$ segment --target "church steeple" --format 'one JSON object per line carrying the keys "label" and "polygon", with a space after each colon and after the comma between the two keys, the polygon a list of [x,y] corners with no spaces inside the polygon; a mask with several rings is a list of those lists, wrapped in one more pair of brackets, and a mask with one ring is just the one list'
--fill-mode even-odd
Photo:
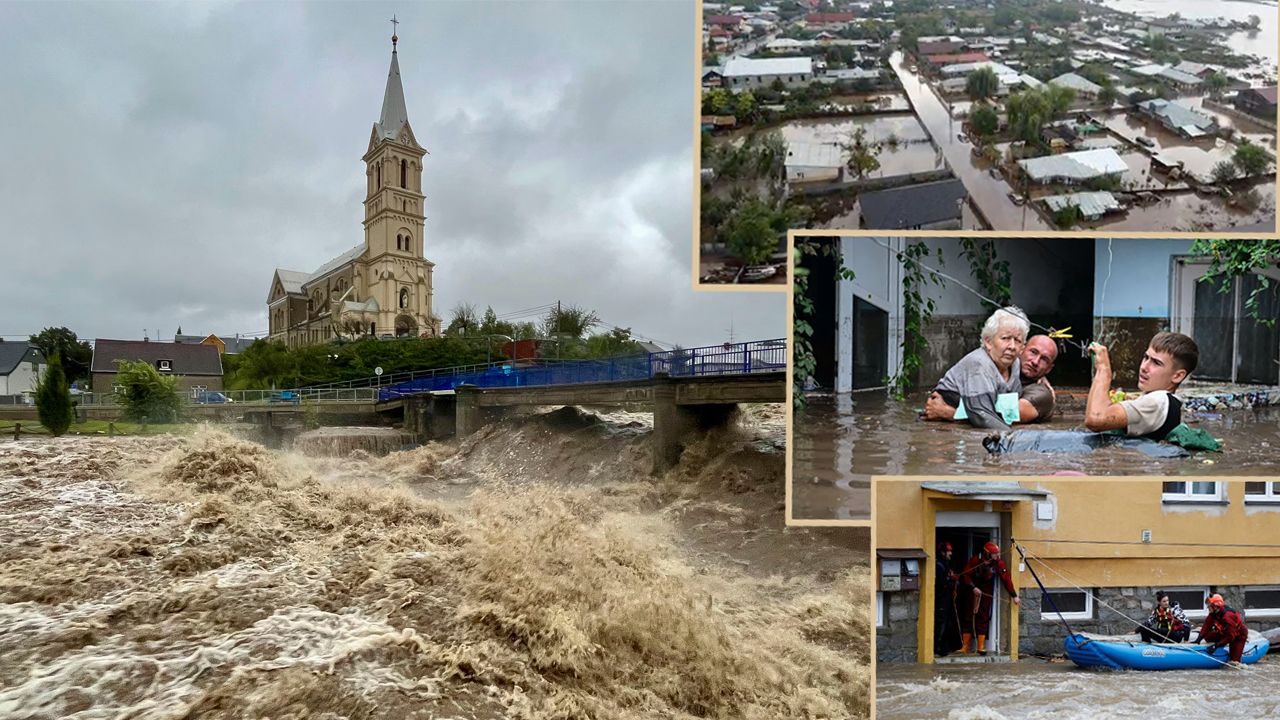
{"label": "church steeple", "polygon": [[[398,62],[397,45],[398,37],[392,32],[393,49],[380,118],[375,128],[378,139],[387,139],[411,145],[416,145],[409,124]],[[403,128],[406,134],[401,134]],[[393,16],[392,23],[396,22]]]}

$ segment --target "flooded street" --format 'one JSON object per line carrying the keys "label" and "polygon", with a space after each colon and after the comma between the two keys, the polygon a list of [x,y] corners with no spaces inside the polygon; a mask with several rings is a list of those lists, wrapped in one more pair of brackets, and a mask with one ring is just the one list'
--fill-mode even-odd
{"label": "flooded street", "polygon": [[1005,180],[992,178],[988,173],[989,166],[986,161],[971,156],[973,145],[956,137],[961,129],[961,123],[952,119],[946,106],[919,76],[908,69],[902,53],[895,50],[890,59],[890,65],[901,81],[905,91],[911,99],[920,119],[927,128],[955,174],[963,183],[971,198],[996,230],[1052,230],[1050,226],[1032,209],[1015,205],[1007,196],[1011,189]]}
{"label": "flooded street", "polygon": [[1280,716],[1280,657],[1274,654],[1267,660],[1241,670],[1197,670],[1160,672],[1083,670],[1070,663],[1049,663],[1038,660],[1024,660],[1015,664],[942,666],[881,664],[877,665],[877,718],[884,720],[1087,720],[1100,717],[1118,720],[1150,720],[1157,718],[1268,718]]}
{"label": "flooded street", "polygon": [[[1223,453],[1196,453],[1184,458],[1155,458],[1129,447],[1105,447],[1082,453],[1049,453],[1037,452],[990,455],[981,443],[989,433],[961,424],[924,422],[916,416],[927,394],[917,392],[900,403],[881,392],[855,393],[849,402],[831,406],[835,416],[824,418],[814,431],[796,429],[796,435],[807,434],[806,442],[815,445],[826,443],[848,450],[847,472],[841,478],[862,475],[1031,475],[1070,471],[1092,474],[1158,475],[1274,475],[1276,454],[1280,446],[1280,407],[1236,410],[1190,417],[1190,423],[1223,440]],[[838,480],[816,483],[798,483],[793,487],[795,505],[824,513],[821,517],[830,517],[831,507],[843,508],[851,495],[843,490]],[[1062,398],[1052,422],[1015,427],[1012,437],[1025,430],[1083,431],[1083,389],[1057,389],[1078,394],[1079,398]]]}
{"label": "flooded street", "polygon": [[[870,480],[867,474],[855,475],[853,471],[854,451],[853,440],[856,434],[852,412],[852,402],[846,394],[838,398],[824,397],[810,398],[805,408],[796,412],[793,427],[793,517],[798,519],[809,518],[832,518],[844,520],[870,520]],[[816,494],[819,504],[814,504]]]}
{"label": "flooded street", "polygon": [[[307,455],[269,450],[210,427],[189,437],[33,439],[0,443],[0,688],[0,716],[31,718],[479,718],[864,718],[869,710],[868,533],[860,530],[784,528],[782,520],[783,414],[763,405],[687,446],[680,464],[660,479],[649,476],[649,415],[562,410],[504,420],[459,443],[436,443],[379,457],[357,449],[338,457],[321,457],[322,438],[310,438]],[[351,443],[351,433],[333,432],[333,443]]]}

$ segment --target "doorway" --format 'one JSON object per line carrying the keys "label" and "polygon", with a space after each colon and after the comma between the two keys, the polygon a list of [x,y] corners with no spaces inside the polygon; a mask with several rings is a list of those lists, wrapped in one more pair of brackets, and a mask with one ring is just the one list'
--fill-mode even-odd
{"label": "doorway", "polygon": [[1280,384],[1280,327],[1268,326],[1251,316],[1246,306],[1250,296],[1257,299],[1259,318],[1274,318],[1280,315],[1280,273],[1266,271],[1217,282],[1201,281],[1210,266],[1206,260],[1179,258],[1175,264],[1174,303],[1172,323],[1173,330],[1189,335],[1196,341],[1201,353],[1195,376],[1199,378],[1243,383]]}
{"label": "doorway", "polygon": [[[940,511],[936,514],[935,538],[937,543],[950,542],[953,548],[952,569],[958,574],[962,573],[968,560],[979,553],[987,542],[993,542],[1002,547],[1002,513],[981,511],[956,512]],[[1003,589],[997,588],[985,623],[988,629],[986,635],[987,659],[1010,655],[1002,646],[1002,640],[1008,620],[1008,607]],[[955,614],[961,628],[979,626],[983,624],[971,615],[976,608],[964,598],[958,598]],[[960,660],[972,660],[977,655],[972,653],[967,656],[950,656],[934,661],[953,662]],[[945,602],[943,598],[935,598],[935,602]]]}

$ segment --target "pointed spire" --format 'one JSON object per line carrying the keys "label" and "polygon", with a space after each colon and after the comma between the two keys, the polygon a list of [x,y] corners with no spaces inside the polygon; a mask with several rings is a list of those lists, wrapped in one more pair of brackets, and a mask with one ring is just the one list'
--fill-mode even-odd
{"label": "pointed spire", "polygon": [[[407,113],[401,81],[396,48],[398,37],[392,32],[393,50],[380,119],[378,125],[378,133],[383,138],[394,140],[398,138],[401,128],[408,124]],[[397,23],[393,16],[392,22]]]}

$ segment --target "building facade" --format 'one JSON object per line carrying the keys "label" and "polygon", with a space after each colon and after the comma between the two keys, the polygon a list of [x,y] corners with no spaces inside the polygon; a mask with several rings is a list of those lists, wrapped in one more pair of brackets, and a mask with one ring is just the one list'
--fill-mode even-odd
{"label": "building facade", "polygon": [[0,396],[9,396],[30,395],[34,393],[40,378],[40,372],[47,363],[39,349],[24,341],[18,342],[0,340]]}
{"label": "building facade", "polygon": [[267,300],[269,339],[297,347],[343,338],[378,337],[430,337],[440,334],[441,320],[432,312],[432,274],[435,265],[425,258],[423,164],[426,149],[418,142],[408,120],[396,49],[397,37],[392,36],[393,50],[380,119],[374,123],[363,160],[367,168],[363,242],[309,273],[277,268],[272,279]]}
{"label": "building facade", "polygon": [[[1256,628],[1280,625],[1280,552],[1266,542],[1280,518],[1280,482],[1108,480],[1104,482],[1046,479],[1037,481],[952,482],[879,481],[876,488],[876,516],[896,521],[877,525],[877,658],[889,662],[933,662],[935,551],[938,542],[949,541],[954,549],[953,564],[961,565],[987,541],[999,544],[1023,604],[993,603],[991,646],[997,657],[1061,653],[1066,621],[1074,630],[1107,634],[1128,633],[1152,611],[1155,590],[1166,590],[1194,622],[1205,617],[1204,597],[1219,592]],[[1030,571],[1032,567],[1055,603],[1048,603]]]}
{"label": "building facade", "polygon": [[200,343],[180,343],[103,339],[96,339],[90,370],[92,392],[105,394],[114,392],[120,361],[145,362],[155,367],[160,374],[176,378],[176,388],[183,394],[223,390],[223,372],[221,356],[216,345]]}

